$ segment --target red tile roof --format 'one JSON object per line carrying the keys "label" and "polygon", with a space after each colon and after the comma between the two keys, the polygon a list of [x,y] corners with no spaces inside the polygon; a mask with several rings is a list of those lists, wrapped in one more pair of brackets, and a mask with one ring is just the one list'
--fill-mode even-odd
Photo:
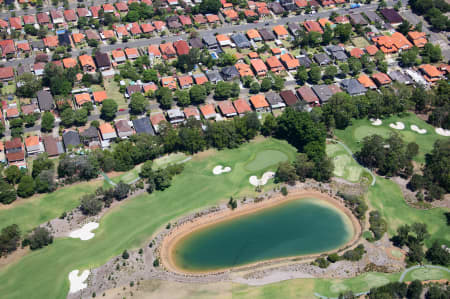
{"label": "red tile roof", "polygon": [[253,111],[252,110],[249,104],[243,99],[238,99],[234,101],[233,100],[233,104],[236,109],[237,113],[239,114],[243,114],[249,112]]}

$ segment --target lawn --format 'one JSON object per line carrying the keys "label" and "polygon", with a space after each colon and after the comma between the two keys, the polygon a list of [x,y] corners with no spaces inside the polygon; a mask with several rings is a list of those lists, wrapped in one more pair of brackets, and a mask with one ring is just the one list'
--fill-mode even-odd
{"label": "lawn", "polygon": [[[405,142],[416,142],[419,146],[419,154],[414,159],[416,162],[423,163],[424,161],[425,154],[431,152],[434,144],[436,140],[448,138],[435,133],[435,128],[411,113],[409,113],[403,117],[394,116],[383,120],[383,124],[379,126],[373,126],[368,119],[353,120],[352,125],[343,130],[335,130],[335,135],[345,143],[353,152],[357,152],[362,147],[361,142],[364,137],[376,134],[380,135],[384,137],[388,137],[394,132],[399,133]],[[398,121],[405,123],[405,130],[396,130],[389,127],[389,124],[397,122]],[[419,134],[411,130],[410,125],[417,125],[419,128],[428,130],[426,134]]]}
{"label": "lawn", "polygon": [[354,46],[360,48],[364,48],[369,45],[369,43],[365,38],[361,37],[354,37],[356,38],[352,38],[352,40],[351,40]]}
{"label": "lawn", "polygon": [[[114,256],[120,254],[124,249],[137,248],[145,245],[145,241],[160,228],[179,216],[225,201],[231,196],[238,197],[246,195],[256,195],[253,187],[249,184],[248,179],[251,175],[261,175],[260,171],[250,172],[245,169],[245,165],[252,160],[255,153],[269,149],[283,152],[292,160],[295,156],[295,149],[285,142],[271,139],[265,139],[261,141],[246,144],[236,149],[216,152],[212,151],[201,154],[185,164],[185,169],[181,175],[175,177],[170,188],[163,192],[156,192],[150,195],[144,194],[134,198],[106,214],[101,221],[94,238],[88,241],[66,238],[57,238],[50,247],[30,253],[17,262],[0,271],[0,292],[3,298],[64,298],[67,294],[69,288],[68,273],[75,269],[85,270],[100,266]],[[232,166],[232,172],[216,176],[212,174],[212,168],[218,164]],[[272,182],[266,188],[273,188]],[[270,170],[275,170],[275,164]]]}
{"label": "lawn", "polygon": [[394,235],[396,233],[396,229],[401,225],[406,224],[410,225],[415,222],[425,223],[431,236],[426,242],[426,246],[430,246],[433,240],[438,239],[448,246],[450,245],[450,234],[448,234],[448,228],[444,213],[450,209],[438,208],[434,208],[430,210],[423,210],[410,207],[405,201],[398,185],[391,181],[377,176],[377,180],[375,185],[369,189],[368,197],[371,207],[379,211],[388,224],[388,232],[390,236]]}
{"label": "lawn", "polygon": [[13,80],[12,84],[10,84],[7,82],[3,83],[3,87],[1,89],[1,94],[4,95],[11,95],[15,94],[16,88],[16,86]]}
{"label": "lawn", "polygon": [[52,193],[34,196],[28,199],[24,199],[19,202],[14,203],[10,206],[6,206],[0,205],[0,229],[12,224],[17,224],[23,233],[28,232],[39,225],[60,216],[63,212],[72,210],[79,205],[79,200],[82,195],[87,193],[94,192],[97,187],[101,185],[101,181],[92,181],[88,182],[78,183],[58,190]]}
{"label": "lawn", "polygon": [[326,150],[327,156],[332,159],[335,167],[333,173],[335,176],[343,178],[351,182],[358,182],[363,174],[364,170],[351,156],[347,151],[345,151],[344,147],[338,143],[334,144],[330,143],[326,145]]}
{"label": "lawn", "polygon": [[124,96],[119,90],[119,84],[112,79],[108,79],[104,81],[104,83],[105,89],[107,93],[107,95],[109,99],[113,99],[118,105],[118,109],[127,108],[128,104]]}

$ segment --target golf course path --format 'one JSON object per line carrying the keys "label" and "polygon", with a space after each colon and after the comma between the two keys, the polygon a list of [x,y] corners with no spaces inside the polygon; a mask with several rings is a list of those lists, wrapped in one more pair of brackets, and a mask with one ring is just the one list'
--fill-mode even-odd
{"label": "golf course path", "polygon": [[102,172],[101,173],[101,174],[107,182],[113,186],[114,186],[118,185],[110,179],[107,175],[106,173]]}
{"label": "golf course path", "polygon": [[[327,141],[336,142],[341,145],[342,145],[344,149],[348,152],[355,161],[359,164],[359,163],[351,150],[346,144],[338,140],[334,139],[329,139],[328,137]],[[369,172],[372,178],[372,181],[371,186],[374,186],[376,182],[376,177],[372,172],[371,170],[367,168],[360,164],[363,169]]]}
{"label": "golf course path", "polygon": [[[442,266],[430,265],[415,265],[417,266],[413,266],[404,270],[399,279],[399,282],[403,282],[404,279],[407,274],[411,271],[422,268],[437,269],[445,271],[450,273],[450,270],[447,268]],[[318,293],[314,293],[315,296],[322,299],[339,299],[336,297],[329,297],[321,295]],[[370,293],[370,291],[366,291],[368,292],[363,292],[355,294],[355,296],[359,296],[366,295]]]}

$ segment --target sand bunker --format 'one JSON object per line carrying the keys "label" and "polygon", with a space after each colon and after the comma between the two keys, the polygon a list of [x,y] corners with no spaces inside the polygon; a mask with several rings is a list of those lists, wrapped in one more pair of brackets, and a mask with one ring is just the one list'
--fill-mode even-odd
{"label": "sand bunker", "polygon": [[372,125],[376,126],[380,126],[382,123],[383,122],[379,119],[377,119],[371,118],[370,120]]}
{"label": "sand bunker", "polygon": [[218,166],[214,167],[213,172],[214,175],[219,175],[223,173],[226,173],[231,171],[231,167],[224,167],[221,165],[216,165]]}
{"label": "sand bunker", "polygon": [[391,123],[389,126],[394,129],[398,130],[402,130],[406,127],[405,126],[403,122],[397,122],[394,124],[395,123]]}
{"label": "sand bunker", "polygon": [[99,226],[99,224],[95,222],[90,222],[86,224],[81,228],[77,230],[73,231],[69,234],[69,237],[74,238],[79,238],[82,240],[88,240],[94,237],[96,235],[90,231],[97,229]]}
{"label": "sand bunker", "polygon": [[420,134],[424,134],[428,131],[425,129],[421,129],[417,126],[415,125],[411,125],[410,127],[412,131],[414,131]]}
{"label": "sand bunker", "polygon": [[257,176],[251,176],[249,179],[250,184],[255,185],[253,186],[265,185],[268,181],[268,180],[273,178],[275,174],[274,172],[265,172],[261,178],[262,179],[258,179]]}
{"label": "sand bunker", "polygon": [[447,137],[450,136],[450,130],[448,130],[441,128],[436,128],[435,130],[438,135],[445,136]]}
{"label": "sand bunker", "polygon": [[81,275],[78,275],[79,271],[80,270],[74,270],[69,273],[70,288],[69,293],[75,293],[87,287],[87,283],[83,283],[88,277],[91,271],[87,270],[83,271]]}

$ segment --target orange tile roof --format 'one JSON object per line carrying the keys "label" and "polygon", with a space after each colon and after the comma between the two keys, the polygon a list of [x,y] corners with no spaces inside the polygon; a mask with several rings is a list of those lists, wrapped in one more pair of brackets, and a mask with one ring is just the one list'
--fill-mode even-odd
{"label": "orange tile roof", "polygon": [[321,33],[323,33],[323,31],[318,22],[310,20],[303,22],[303,25],[306,29],[309,32],[313,31]]}
{"label": "orange tile roof", "polygon": [[367,45],[365,49],[369,55],[373,56],[374,55],[377,53],[379,49],[374,45]]}
{"label": "orange tile roof", "polygon": [[59,45],[59,41],[57,36],[46,36],[48,37],[44,37],[43,39],[45,46],[50,47],[57,47]]}
{"label": "orange tile roof", "polygon": [[209,14],[207,16],[206,14],[207,21],[210,23],[219,22],[220,20],[218,16],[219,15]]}
{"label": "orange tile roof", "polygon": [[199,85],[201,85],[207,82],[208,82],[208,78],[205,76],[207,75],[201,74],[201,76],[194,76],[195,83]]}
{"label": "orange tile roof", "polygon": [[267,58],[266,62],[270,69],[281,68],[283,68],[282,64],[276,56],[272,56],[268,58]]}
{"label": "orange tile roof", "polygon": [[412,31],[410,32],[408,32],[408,37],[413,40],[423,38],[427,37],[426,36],[426,34],[424,32]]}
{"label": "orange tile roof", "polygon": [[185,76],[179,76],[178,79],[180,86],[191,85],[193,84],[193,81],[192,76],[188,75],[183,75]]}
{"label": "orange tile roof", "polygon": [[220,101],[218,104],[218,106],[223,115],[229,115],[236,114],[236,111],[231,101]]}
{"label": "orange tile roof", "polygon": [[250,59],[254,59],[259,57],[259,54],[256,52],[252,52],[248,53],[248,55]]}
{"label": "orange tile roof", "polygon": [[84,34],[80,33],[74,33],[73,32],[72,37],[74,43],[79,43],[83,41],[85,37]]}
{"label": "orange tile roof", "polygon": [[321,27],[325,29],[327,23],[328,24],[331,26],[334,25],[333,22],[332,23],[329,19],[325,18],[322,18],[318,20],[318,21],[321,26]]}
{"label": "orange tile roof", "polygon": [[114,50],[110,53],[112,53],[112,57],[115,59],[123,57],[125,57],[125,52],[121,50]]}
{"label": "orange tile roof", "polygon": [[109,39],[110,38],[115,37],[114,31],[112,30],[104,30],[102,33],[105,39]]}
{"label": "orange tile roof", "polygon": [[156,57],[160,57],[161,55],[161,53],[157,45],[149,45],[148,48],[148,52],[149,54],[153,54]]}
{"label": "orange tile roof", "polygon": [[78,106],[81,106],[86,103],[91,101],[91,97],[90,97],[89,93],[82,93],[80,94],[76,94],[75,96],[75,100]]}
{"label": "orange tile roof", "polygon": [[200,114],[197,108],[195,107],[186,107],[186,109],[185,107],[183,111],[184,113],[186,118],[199,116]]}
{"label": "orange tile roof", "polygon": [[369,88],[376,88],[376,86],[374,82],[368,76],[364,74],[361,74],[358,79],[359,83],[361,83],[364,87]]}
{"label": "orange tile roof", "polygon": [[256,29],[251,29],[246,32],[246,33],[248,37],[248,38],[253,39],[257,38],[261,38],[260,34],[259,33]]}
{"label": "orange tile roof", "polygon": [[202,106],[200,106],[200,110],[203,116],[206,117],[210,115],[216,114],[216,112],[214,106],[211,104],[206,104]]}
{"label": "orange tile roof", "polygon": [[161,79],[161,83],[163,87],[168,87],[170,89],[176,89],[177,87],[176,81],[173,76],[169,76]]}
{"label": "orange tile roof", "polygon": [[62,61],[65,68],[71,68],[76,66],[77,65],[77,61],[74,58],[70,57],[68,58],[64,58],[63,61]]}
{"label": "orange tile roof", "polygon": [[222,12],[226,17],[231,19],[232,20],[238,19],[238,13],[233,9],[229,9],[227,10],[226,10]]}
{"label": "orange tile roof", "polygon": [[17,49],[22,51],[25,52],[30,51],[31,49],[29,44],[27,40],[26,42],[24,42],[16,43],[16,45]]}
{"label": "orange tile roof", "polygon": [[10,108],[6,110],[6,113],[8,118],[18,116],[19,114],[19,112],[17,108]]}
{"label": "orange tile roof", "polygon": [[281,54],[280,58],[290,70],[296,68],[300,66],[298,59],[294,58],[290,53],[286,53],[282,55]]}
{"label": "orange tile roof", "polygon": [[96,103],[100,103],[104,101],[106,98],[107,100],[107,95],[106,91],[97,91],[92,93],[94,100]]}
{"label": "orange tile roof", "polygon": [[110,133],[114,133],[115,131],[111,124],[109,123],[104,123],[99,126],[99,129],[102,135],[108,134]]}
{"label": "orange tile roof", "polygon": [[89,66],[93,67],[95,70],[96,66],[92,57],[88,55],[85,54],[78,57],[81,65],[84,66],[88,65]]}
{"label": "orange tile roof", "polygon": [[392,81],[388,75],[384,73],[380,72],[372,75],[372,79],[373,79],[378,82],[379,85],[385,85],[391,83]]}
{"label": "orange tile roof", "polygon": [[281,53],[281,49],[279,48],[272,48],[271,50],[274,55],[282,54]]}
{"label": "orange tile roof", "polygon": [[252,61],[251,59],[251,64],[254,70],[258,73],[263,72],[263,73],[267,72],[267,67],[261,59],[253,59]]}
{"label": "orange tile roof", "polygon": [[236,109],[237,113],[239,114],[243,114],[247,112],[251,112],[252,110],[249,104],[243,99],[238,99],[234,101],[233,100],[233,104]]}
{"label": "orange tile roof", "polygon": [[364,51],[362,49],[358,48],[354,48],[350,51],[350,55],[353,57],[360,58],[363,54],[364,56]]}
{"label": "orange tile roof", "polygon": [[138,50],[135,48],[127,48],[124,50],[127,57],[134,56],[139,56]]}
{"label": "orange tile roof", "polygon": [[263,94],[260,94],[249,97],[252,104],[255,109],[262,108],[270,106],[269,105],[266,100],[264,95]]}
{"label": "orange tile roof", "polygon": [[438,77],[442,75],[442,74],[435,66],[428,64],[424,64],[419,67],[427,76],[431,78],[436,77]]}
{"label": "orange tile roof", "polygon": [[286,29],[283,25],[278,25],[274,27],[273,26],[273,30],[278,37],[282,36],[289,35],[288,31]]}
{"label": "orange tile roof", "polygon": [[394,39],[394,43],[398,49],[402,49],[403,50],[412,48],[413,46],[407,39],[404,35],[399,32],[394,32],[391,37]]}
{"label": "orange tile roof", "polygon": [[219,34],[217,35],[216,36],[216,40],[219,42],[226,41],[230,41],[230,39],[227,35]]}
{"label": "orange tile roof", "polygon": [[25,143],[26,147],[29,147],[39,145],[39,137],[37,136],[30,136],[25,139]]}
{"label": "orange tile roof", "polygon": [[244,63],[236,63],[235,66],[238,71],[239,72],[241,77],[250,76],[252,76],[253,78],[254,75],[249,65],[248,65]]}

